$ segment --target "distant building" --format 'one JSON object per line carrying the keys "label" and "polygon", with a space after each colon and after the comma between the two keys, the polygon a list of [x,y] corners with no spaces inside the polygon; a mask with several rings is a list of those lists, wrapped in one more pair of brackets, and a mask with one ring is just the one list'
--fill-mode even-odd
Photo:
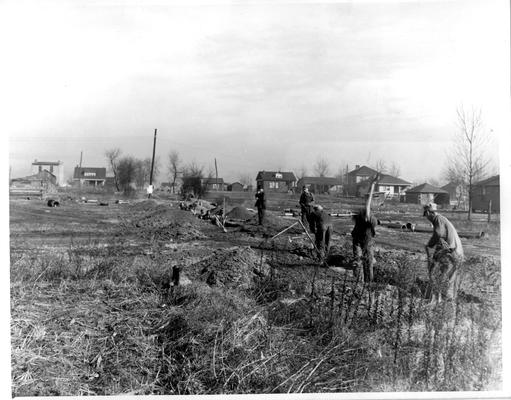
{"label": "distant building", "polygon": [[82,186],[94,186],[92,187],[104,186],[106,181],[106,168],[86,167],[78,167],[78,166],[74,168],[73,182],[79,184]]}
{"label": "distant building", "polygon": [[39,196],[49,193],[53,193],[57,191],[56,176],[45,170],[29,176],[12,179],[10,183],[10,195],[29,196],[35,194]]}
{"label": "distant building", "polygon": [[492,212],[500,213],[500,175],[497,175],[478,182],[472,185],[472,209],[475,211],[488,211],[490,200],[491,202],[491,208]]}
{"label": "distant building", "polygon": [[450,201],[450,205],[459,208],[465,208],[466,202],[468,195],[466,188],[463,184],[451,182],[441,187],[441,188],[449,193]]}
{"label": "distant building", "polygon": [[265,191],[270,192],[294,192],[296,188],[296,178],[293,172],[269,171],[259,171],[256,177],[257,187],[261,186]]}
{"label": "distant building", "polygon": [[422,184],[407,190],[405,196],[405,203],[411,203],[425,205],[431,202],[433,202],[439,205],[449,205],[450,203],[449,193],[445,190],[434,186],[428,183],[424,183]]}
{"label": "distant building", "polygon": [[202,178],[202,183],[207,191],[224,191],[225,189],[225,184],[223,178]]}
{"label": "distant building", "polygon": [[[370,189],[369,181],[377,174],[377,171],[366,166],[361,166],[357,165],[355,169],[347,174],[346,191],[349,195],[360,197],[366,196]],[[413,185],[411,183],[403,179],[386,174],[380,174],[380,177],[374,188],[375,192],[384,193],[386,198],[390,198],[394,197],[399,198]]]}
{"label": "distant building", "polygon": [[304,177],[299,179],[296,186],[298,191],[301,192],[304,186],[308,187],[310,192],[317,194],[324,194],[332,192],[338,192],[342,190],[341,182],[339,178],[329,177]]}
{"label": "distant building", "polygon": [[50,173],[56,177],[56,185],[61,186],[65,185],[64,170],[63,162],[59,161],[38,161],[37,159],[32,163],[31,170],[33,175],[35,175],[45,170],[46,170]]}
{"label": "distant building", "polygon": [[351,187],[356,187],[356,185],[376,175],[377,171],[371,168],[364,166],[356,165],[355,169],[347,173],[347,180],[346,184]]}
{"label": "distant building", "polygon": [[412,183],[400,178],[385,174],[383,174],[378,181],[376,186],[376,190],[380,192],[385,192],[387,195],[387,197],[399,197],[405,194],[408,189],[412,187]]}
{"label": "distant building", "polygon": [[244,185],[239,182],[235,182],[227,186],[227,191],[231,191],[236,192],[245,190],[244,189]]}

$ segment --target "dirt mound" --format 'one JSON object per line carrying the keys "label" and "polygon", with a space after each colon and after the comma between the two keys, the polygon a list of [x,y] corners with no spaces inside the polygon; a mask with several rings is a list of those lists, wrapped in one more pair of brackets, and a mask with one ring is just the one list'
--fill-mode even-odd
{"label": "dirt mound", "polygon": [[204,281],[211,286],[217,286],[233,288],[248,289],[254,287],[254,278],[258,275],[261,268],[269,268],[266,266],[261,266],[261,258],[255,251],[248,247],[243,248],[239,248],[215,251],[211,257],[187,267],[185,273],[193,280],[195,279]]}
{"label": "dirt mound", "polygon": [[140,216],[133,218],[130,224],[125,228],[133,230],[141,237],[145,239],[160,240],[168,240],[172,239],[183,240],[195,240],[208,238],[201,230],[205,222],[202,221],[189,212],[185,211],[172,209],[165,205],[159,205],[155,203],[151,205],[152,201],[145,201],[138,204],[138,209],[143,210],[143,206],[149,208]]}
{"label": "dirt mound", "polygon": [[250,219],[254,217],[255,213],[250,211],[246,208],[241,206],[237,206],[227,213],[226,216],[231,219],[243,220],[245,221]]}
{"label": "dirt mound", "polygon": [[155,209],[163,207],[167,207],[165,205],[159,204],[154,200],[148,199],[146,200],[140,201],[133,204],[131,208],[135,211],[141,211],[141,212],[154,210]]}

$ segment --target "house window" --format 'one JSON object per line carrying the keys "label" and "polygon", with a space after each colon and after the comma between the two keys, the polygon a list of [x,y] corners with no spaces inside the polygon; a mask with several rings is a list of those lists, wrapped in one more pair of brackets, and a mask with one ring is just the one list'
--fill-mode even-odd
{"label": "house window", "polygon": [[278,187],[278,182],[274,181],[270,181],[269,184],[269,188],[274,189],[278,188],[279,186]]}
{"label": "house window", "polygon": [[96,175],[96,173],[94,172],[84,172],[84,176],[87,177],[95,177]]}
{"label": "house window", "polygon": [[275,178],[280,179],[282,179],[283,175],[280,173],[276,173],[275,176]]}

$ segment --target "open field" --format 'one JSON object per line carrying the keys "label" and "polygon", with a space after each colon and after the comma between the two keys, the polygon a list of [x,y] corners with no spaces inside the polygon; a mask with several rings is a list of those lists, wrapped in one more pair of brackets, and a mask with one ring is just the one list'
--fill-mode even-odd
{"label": "open field", "polygon": [[[305,234],[296,226],[274,240],[270,238],[297,220],[283,216],[282,209],[296,207],[298,195],[269,196],[268,224],[259,228],[253,218],[222,231],[218,226],[179,209],[176,202],[161,194],[153,199],[131,199],[129,204],[116,204],[105,194],[108,206],[62,199],[60,207],[48,208],[43,200],[10,200],[12,386],[14,396],[55,395],[276,393],[319,392],[461,390],[496,390],[501,387],[500,228],[498,220],[487,223],[485,215],[476,215],[474,222],[466,222],[464,214],[445,213],[460,230],[484,230],[488,235],[479,239],[462,239],[466,254],[465,274],[456,304],[427,305],[422,296],[427,276],[424,246],[431,233],[402,231],[381,226],[377,227],[375,284],[368,286],[355,281],[351,268],[351,219],[335,218],[335,233],[326,268],[320,268]],[[419,207],[407,205],[388,205],[375,211],[377,218],[424,223]],[[329,210],[350,211],[362,205],[357,199],[319,198]],[[227,210],[237,205],[253,207],[253,196],[245,193],[227,200]],[[173,266],[181,269],[180,286],[171,286]]]}

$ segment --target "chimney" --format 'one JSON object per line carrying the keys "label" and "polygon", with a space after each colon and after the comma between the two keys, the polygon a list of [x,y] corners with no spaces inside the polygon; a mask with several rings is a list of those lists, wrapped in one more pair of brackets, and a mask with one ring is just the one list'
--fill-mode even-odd
{"label": "chimney", "polygon": [[357,164],[355,167],[355,169],[359,169],[360,167],[361,166]]}

